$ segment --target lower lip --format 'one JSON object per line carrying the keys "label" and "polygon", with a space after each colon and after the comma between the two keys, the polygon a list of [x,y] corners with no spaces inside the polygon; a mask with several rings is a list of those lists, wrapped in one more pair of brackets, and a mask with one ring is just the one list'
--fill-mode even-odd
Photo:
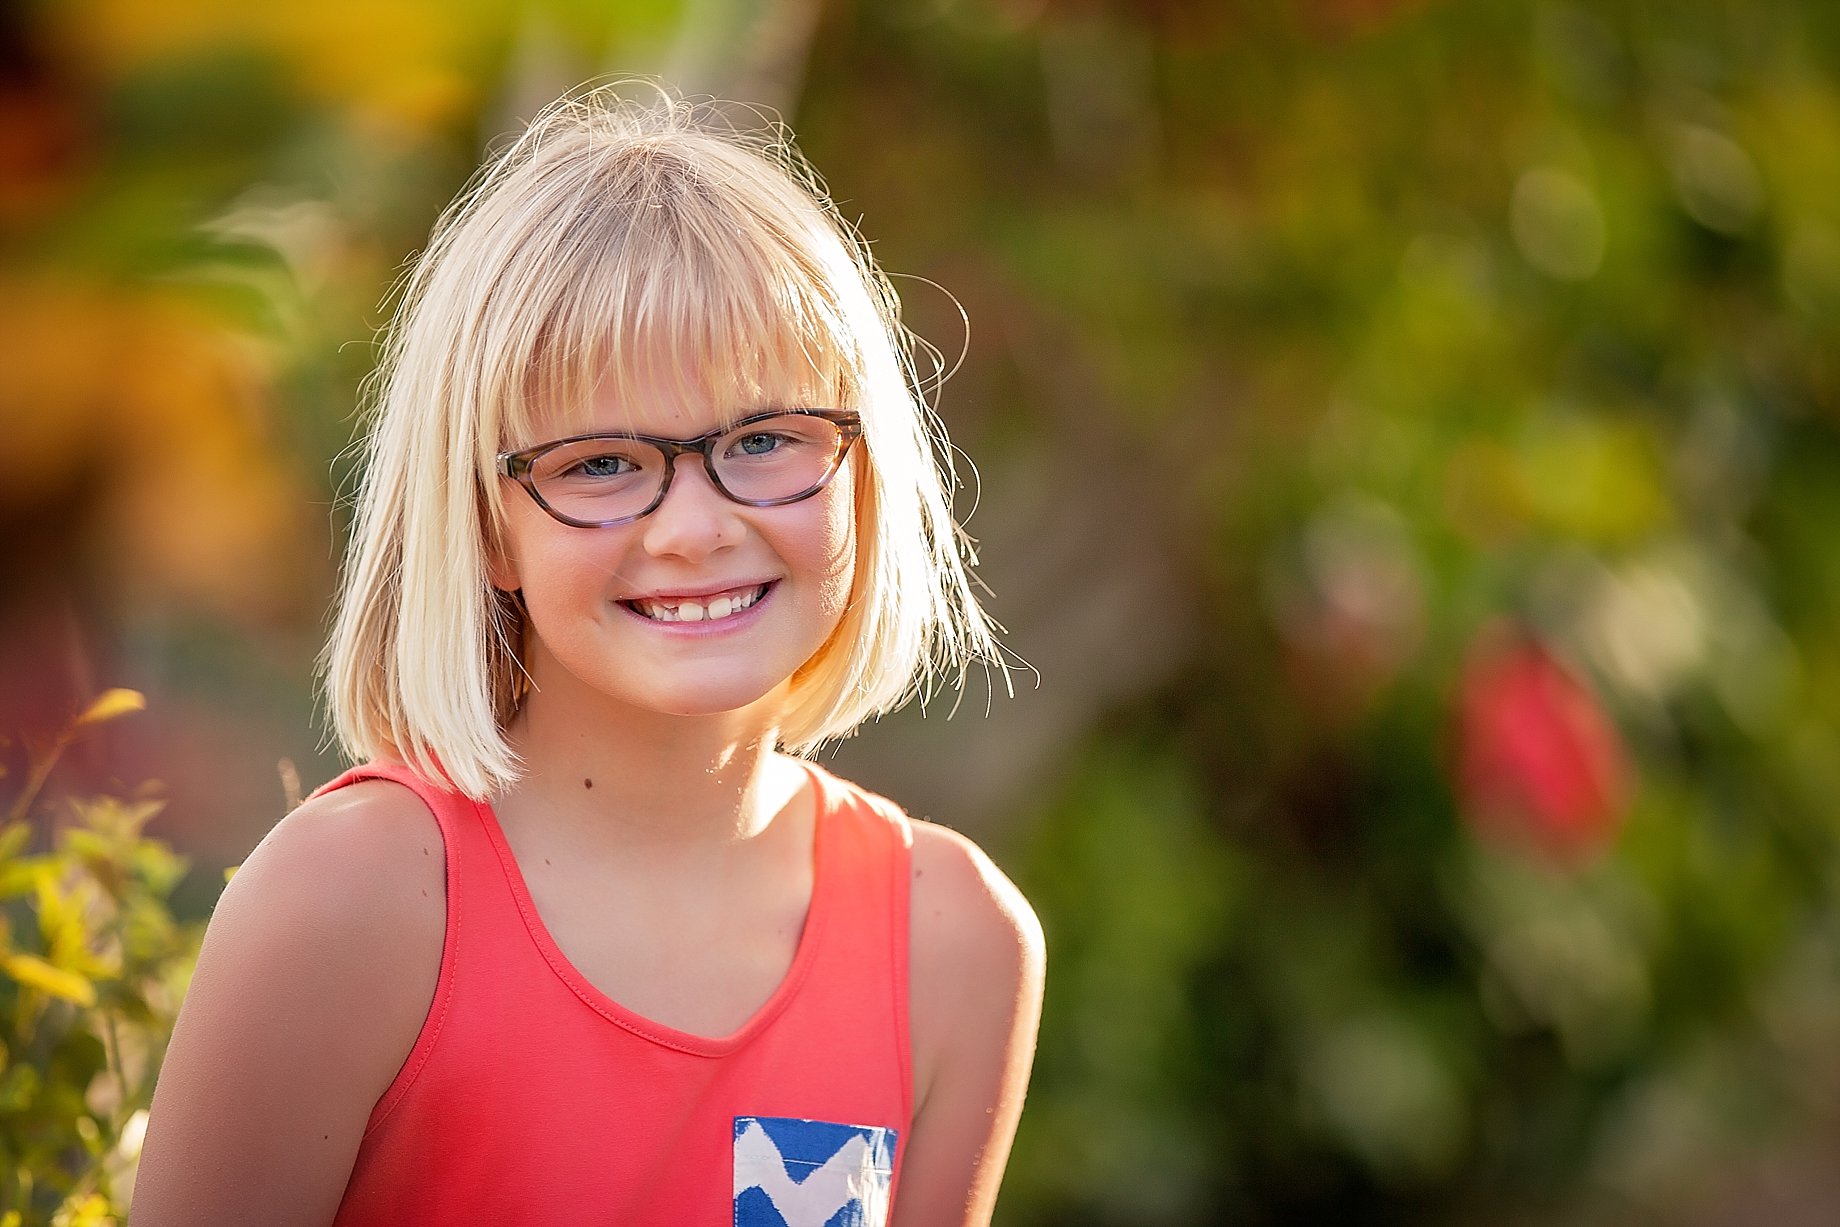
{"label": "lower lip", "polygon": [[760,610],[773,598],[777,589],[777,580],[767,584],[765,592],[748,608],[723,618],[712,621],[706,619],[692,622],[680,621],[666,622],[651,618],[620,602],[618,607],[634,620],[656,631],[680,637],[703,637],[721,635],[745,628],[758,618]]}

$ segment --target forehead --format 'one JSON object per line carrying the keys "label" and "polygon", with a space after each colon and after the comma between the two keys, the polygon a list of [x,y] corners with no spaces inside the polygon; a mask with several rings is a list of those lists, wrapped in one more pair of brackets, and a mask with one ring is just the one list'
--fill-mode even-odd
{"label": "forehead", "polygon": [[774,360],[736,361],[729,357],[699,361],[680,350],[670,354],[609,363],[592,384],[541,408],[533,424],[551,437],[588,432],[627,432],[687,440],[755,413],[773,409],[844,407],[841,381],[811,360]]}

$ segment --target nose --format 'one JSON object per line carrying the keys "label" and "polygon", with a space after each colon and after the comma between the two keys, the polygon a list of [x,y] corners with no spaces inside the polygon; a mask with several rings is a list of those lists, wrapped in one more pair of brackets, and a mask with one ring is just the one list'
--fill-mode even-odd
{"label": "nose", "polygon": [[641,521],[646,551],[658,556],[676,556],[696,561],[737,542],[745,529],[737,513],[741,510],[716,487],[701,458],[695,455],[676,456],[671,484],[659,506]]}

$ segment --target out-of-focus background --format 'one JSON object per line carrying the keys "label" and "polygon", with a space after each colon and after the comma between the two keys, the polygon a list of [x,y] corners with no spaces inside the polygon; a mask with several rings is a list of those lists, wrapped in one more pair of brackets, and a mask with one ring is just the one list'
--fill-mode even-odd
{"label": "out-of-focus background", "polygon": [[108,686],[139,689],[149,705],[70,746],[56,772],[65,792],[127,792],[157,779],[167,804],[148,829],[192,858],[174,906],[196,918],[294,793],[335,772],[311,681],[344,532],[356,401],[394,279],[486,147],[558,93],[600,73],[643,73],[777,110],[898,281],[913,326],[961,366],[937,396],[968,478],[960,500],[1021,670],[1013,699],[984,685],[872,726],[826,761],[984,842],[1036,902],[1052,949],[1040,1061],[998,1220],[1005,1225],[1832,1223],[1840,1207],[1840,386],[1840,9],[1826,0],[1293,0],[770,0],[320,0],[67,0],[0,7],[0,726],[9,763]]}

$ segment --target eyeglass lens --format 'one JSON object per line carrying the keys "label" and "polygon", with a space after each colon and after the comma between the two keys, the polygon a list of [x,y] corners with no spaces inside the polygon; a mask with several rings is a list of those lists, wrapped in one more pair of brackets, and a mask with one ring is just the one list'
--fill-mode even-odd
{"label": "eyeglass lens", "polygon": [[[590,521],[613,520],[642,513],[657,496],[666,479],[669,461],[663,449],[641,440],[610,436],[573,441],[548,449],[533,459],[530,474],[539,495],[555,511],[571,518]],[[789,500],[814,491],[826,481],[837,463],[842,435],[838,425],[816,416],[789,414],[748,423],[715,439],[709,454],[717,485],[732,498],[754,502]]]}

